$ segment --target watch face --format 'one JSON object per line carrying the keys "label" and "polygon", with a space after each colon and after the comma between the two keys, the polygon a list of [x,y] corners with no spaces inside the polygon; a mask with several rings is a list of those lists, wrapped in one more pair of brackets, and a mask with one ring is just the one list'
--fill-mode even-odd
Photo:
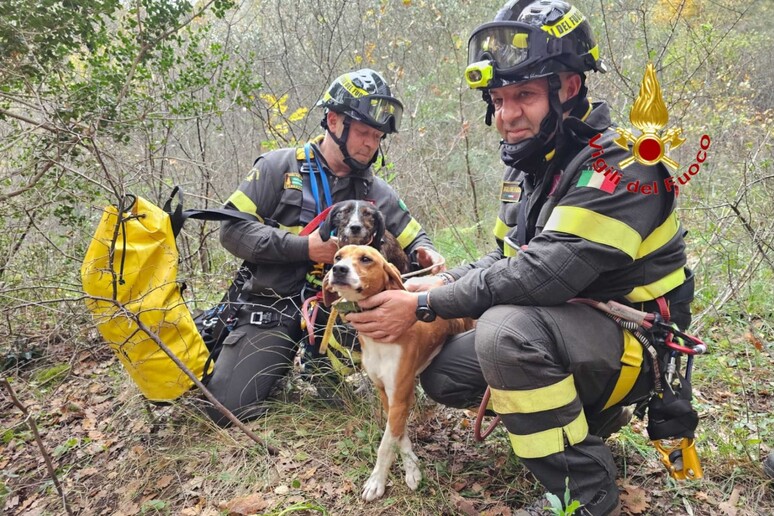
{"label": "watch face", "polygon": [[428,307],[422,307],[417,310],[417,316],[420,321],[425,322],[432,322],[435,318],[435,314]]}
{"label": "watch face", "polygon": [[431,322],[435,320],[436,316],[435,312],[428,306],[427,301],[427,293],[421,292],[418,298],[418,305],[416,309],[416,317],[419,321],[426,322]]}

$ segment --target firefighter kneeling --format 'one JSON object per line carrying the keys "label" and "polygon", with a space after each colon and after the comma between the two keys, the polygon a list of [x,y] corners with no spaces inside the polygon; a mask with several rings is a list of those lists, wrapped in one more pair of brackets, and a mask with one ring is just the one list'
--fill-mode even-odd
{"label": "firefighter kneeling", "polygon": [[[670,310],[669,322],[681,329],[689,327],[694,278],[686,268],[684,236],[675,211],[676,199],[673,190],[644,195],[628,193],[623,185],[635,180],[660,183],[670,174],[663,165],[634,163],[624,169],[618,184],[593,171],[592,137],[611,164],[633,155],[616,144],[608,104],[587,99],[586,72],[605,71],[587,19],[578,9],[560,0],[512,0],[499,11],[494,20],[476,28],[469,39],[466,81],[481,93],[486,105],[486,123],[494,122],[501,137],[500,156],[506,167],[502,183],[499,216],[494,229],[498,247],[479,260],[438,275],[435,281],[413,288],[429,291],[420,312],[431,311],[444,318],[471,317],[478,319],[476,330],[451,338],[420,377],[425,391],[435,401],[458,408],[477,407],[489,386],[493,410],[502,418],[515,453],[547,490],[563,499],[568,484],[571,498],[582,503],[581,514],[601,515],[618,514],[619,500],[615,463],[602,438],[629,421],[628,406],[647,404],[655,391],[660,395],[650,406],[653,432],[670,434],[671,410],[690,398],[687,380],[675,394],[667,388],[660,372],[672,362],[671,350],[637,337],[637,323],[627,330],[605,312],[575,298],[614,301],[647,314],[660,314],[659,297]],[[413,324],[421,324],[412,315],[419,302],[417,292],[389,291],[359,302],[364,311],[345,316],[362,334],[380,341],[394,341]],[[690,448],[682,449],[682,473],[701,474]],[[668,436],[692,438],[695,425],[687,417],[684,435]],[[543,500],[520,514],[543,514]],[[650,321],[659,332],[667,321]],[[679,464],[667,455],[676,471]]]}

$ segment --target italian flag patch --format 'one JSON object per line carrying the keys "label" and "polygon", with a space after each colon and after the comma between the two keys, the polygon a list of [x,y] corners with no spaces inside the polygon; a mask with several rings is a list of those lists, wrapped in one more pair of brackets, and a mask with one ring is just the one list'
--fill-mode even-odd
{"label": "italian flag patch", "polygon": [[591,169],[586,169],[582,171],[579,181],[576,186],[579,187],[589,187],[598,189],[608,193],[612,193],[620,180],[620,176],[616,175],[610,175],[598,172]]}

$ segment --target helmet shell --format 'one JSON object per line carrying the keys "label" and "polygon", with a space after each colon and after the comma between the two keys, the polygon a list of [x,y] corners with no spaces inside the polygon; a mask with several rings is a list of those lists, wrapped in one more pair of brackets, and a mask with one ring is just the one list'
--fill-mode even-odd
{"label": "helmet shell", "polygon": [[[579,10],[564,0],[511,0],[500,9],[492,22],[481,25],[475,29],[469,41],[469,65],[478,66],[490,61],[492,67],[491,78],[486,85],[471,85],[481,89],[488,89],[547,76],[563,72],[576,72],[582,74],[590,70],[605,72],[604,64],[599,58],[598,47],[587,19]],[[513,55],[514,50],[524,54],[520,64],[516,62],[505,63],[498,59],[498,54],[486,50],[492,45],[485,38],[497,40],[493,44],[499,44],[501,52],[505,55],[503,47],[512,46],[507,51]],[[512,38],[512,42],[505,39],[505,35]]]}
{"label": "helmet shell", "polygon": [[316,105],[350,117],[385,133],[393,133],[398,131],[402,117],[403,105],[399,100],[392,96],[389,86],[382,76],[374,70],[366,68],[346,73],[336,78]]}

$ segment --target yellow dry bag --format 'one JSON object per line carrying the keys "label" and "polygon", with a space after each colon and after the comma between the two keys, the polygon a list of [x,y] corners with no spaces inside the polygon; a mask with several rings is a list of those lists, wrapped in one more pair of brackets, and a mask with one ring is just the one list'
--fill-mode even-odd
{"label": "yellow dry bag", "polygon": [[221,221],[227,218],[245,218],[244,214],[230,210],[190,210],[184,213],[180,204],[175,212],[169,208],[176,193],[182,204],[182,193],[176,188],[163,209],[140,197],[126,196],[123,200],[123,209],[113,205],[106,207],[82,264],[81,273],[84,291],[89,297],[86,303],[102,336],[114,351],[144,396],[151,401],[173,401],[191,388],[193,382],[135,322],[135,316],[146,326],[201,380],[209,353],[181,294],[181,285],[177,282],[178,254],[175,237],[187,217]]}

